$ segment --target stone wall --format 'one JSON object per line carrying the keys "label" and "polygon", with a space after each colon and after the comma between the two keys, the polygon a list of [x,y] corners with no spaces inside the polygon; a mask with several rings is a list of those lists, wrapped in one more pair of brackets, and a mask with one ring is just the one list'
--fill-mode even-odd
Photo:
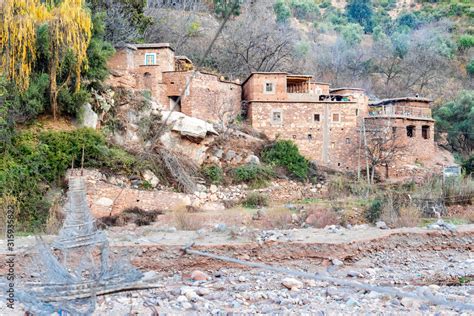
{"label": "stone wall", "polygon": [[[148,48],[144,49],[140,48],[135,50],[127,47],[118,49],[117,53],[108,60],[108,67],[111,71],[112,76],[109,79],[107,83],[112,86],[123,86],[129,88],[141,90],[149,90],[158,101],[164,93],[166,88],[162,85],[162,73],[166,71],[170,71],[174,70],[174,52],[169,48]],[[156,53],[156,64],[152,65],[145,65],[145,55],[148,53]]]}
{"label": "stone wall", "polygon": [[[343,170],[348,170],[353,168],[357,162],[357,156],[354,152],[359,142],[359,134],[357,124],[360,119],[357,109],[361,106],[356,102],[303,102],[299,103],[289,102],[251,102],[249,120],[255,130],[265,133],[271,139],[279,138],[291,140],[296,143],[304,156],[321,164]],[[275,112],[281,112],[281,122],[274,122],[273,117]],[[319,121],[315,120],[315,115],[319,115]]]}
{"label": "stone wall", "polygon": [[[389,177],[402,177],[410,173],[408,169],[416,169],[433,168],[433,171],[439,172],[443,166],[439,165],[436,167],[437,146],[434,141],[434,120],[419,120],[400,118],[386,118],[366,117],[367,126],[373,125],[384,126],[388,126],[390,129],[395,128],[396,138],[401,147],[398,151],[396,157],[392,162],[389,167],[388,173]],[[407,126],[414,126],[413,137],[408,137]],[[427,138],[424,138],[422,134],[422,126],[428,127]],[[382,168],[378,171],[382,177],[386,174]]]}
{"label": "stone wall", "polygon": [[[216,75],[200,72],[196,72],[187,92],[185,91],[181,100],[181,112],[187,115],[201,119],[214,122],[227,122],[230,118],[234,118],[241,112],[241,94],[242,92],[240,84],[232,82],[220,80]],[[185,89],[186,85],[195,71],[189,71],[187,72],[167,72],[163,73],[163,84],[167,86],[166,97],[179,96]],[[166,105],[170,106],[170,99],[161,101]]]}

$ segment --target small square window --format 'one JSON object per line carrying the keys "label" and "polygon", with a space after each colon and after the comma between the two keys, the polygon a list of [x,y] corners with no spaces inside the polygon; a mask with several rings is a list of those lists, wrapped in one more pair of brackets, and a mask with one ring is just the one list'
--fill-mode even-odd
{"label": "small square window", "polygon": [[308,140],[312,140],[312,134],[308,134],[307,136]]}
{"label": "small square window", "polygon": [[331,148],[334,149],[336,147],[335,142],[331,142]]}
{"label": "small square window", "polygon": [[358,116],[359,116],[359,109],[355,109],[355,115]]}
{"label": "small square window", "polygon": [[292,138],[295,139],[296,139],[296,135],[292,135]]}
{"label": "small square window", "polygon": [[345,142],[347,143],[345,144],[351,144],[351,139],[350,138],[346,138]]}
{"label": "small square window", "polygon": [[267,93],[273,93],[274,91],[274,84],[271,82],[266,82],[265,84],[265,88],[264,92]]}
{"label": "small square window", "polygon": [[272,121],[275,123],[281,123],[282,119],[282,117],[281,112],[277,111],[274,111],[272,115]]}
{"label": "small square window", "polygon": [[314,118],[313,116],[315,122],[320,122],[320,114],[314,114]]}
{"label": "small square window", "polygon": [[156,63],[156,53],[146,53],[145,56],[145,65],[155,65]]}
{"label": "small square window", "polygon": [[333,122],[338,122],[340,121],[340,117],[339,113],[334,113],[333,112],[332,117]]}

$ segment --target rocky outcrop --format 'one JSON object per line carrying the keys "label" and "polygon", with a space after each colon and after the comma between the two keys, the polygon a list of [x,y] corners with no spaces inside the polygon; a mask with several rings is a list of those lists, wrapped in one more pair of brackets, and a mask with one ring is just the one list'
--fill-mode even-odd
{"label": "rocky outcrop", "polygon": [[213,126],[213,125],[203,120],[197,118],[191,117],[179,112],[162,111],[163,120],[166,121],[167,125],[171,126],[171,130],[177,132],[181,135],[189,138],[198,142],[205,138],[208,135],[218,135]]}

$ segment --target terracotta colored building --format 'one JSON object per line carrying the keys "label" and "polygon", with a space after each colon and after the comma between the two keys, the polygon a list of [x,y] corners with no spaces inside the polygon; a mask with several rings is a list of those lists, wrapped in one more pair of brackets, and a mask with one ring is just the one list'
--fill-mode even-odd
{"label": "terracotta colored building", "polygon": [[430,160],[435,153],[434,134],[434,121],[431,116],[430,100],[419,98],[399,98],[370,102],[364,90],[355,88],[343,88],[331,89],[328,83],[314,81],[312,76],[304,75],[295,75],[282,72],[254,72],[243,83],[227,81],[217,75],[196,70],[191,60],[184,56],[175,56],[173,49],[166,42],[156,44],[128,44],[118,48],[116,53],[109,61],[109,67],[112,75],[109,80],[109,85],[141,90],[149,90],[154,99],[166,110],[174,109],[187,115],[213,122],[225,122],[243,112],[247,114],[248,121],[256,131],[262,132],[272,139],[278,138],[291,140],[297,144],[303,155],[321,165],[343,171],[353,171],[366,166],[366,156],[364,150],[364,142],[370,142],[364,131],[365,127],[379,126],[387,133],[395,133],[399,142],[405,145],[390,166],[386,165],[384,174],[397,176],[400,165],[412,164]]}
{"label": "terracotta colored building", "polygon": [[249,122],[257,130],[264,133],[271,138],[289,139],[295,142],[303,154],[308,158],[326,166],[339,169],[353,169],[353,162],[348,156],[359,141],[359,134],[358,129],[361,119],[368,114],[368,99],[363,90],[346,88],[342,89],[330,90],[327,83],[314,82],[311,76],[292,75],[285,73],[253,73],[243,84],[243,98],[247,101]]}
{"label": "terracotta colored building", "polygon": [[395,174],[400,164],[428,160],[432,157],[435,147],[433,137],[434,121],[431,117],[430,100],[419,98],[403,98],[386,100],[370,103],[363,89],[351,88],[330,89],[328,84],[313,81],[311,76],[282,73],[259,73],[251,74],[243,83],[243,98],[246,103],[249,123],[257,130],[264,133],[272,139],[278,138],[293,140],[305,156],[321,165],[340,170],[349,170],[364,169],[366,162],[363,132],[364,125],[390,127],[389,132],[397,132],[397,141],[406,144],[384,174],[391,176]]}
{"label": "terracotta colored building", "polygon": [[168,43],[156,43],[154,44],[127,44],[121,47],[117,47],[117,53],[107,62],[111,73],[108,83],[112,86],[119,86],[139,90],[148,90],[156,101],[160,103],[164,110],[174,109],[188,115],[209,121],[218,122],[227,121],[240,113],[241,105],[241,83],[227,81],[214,74],[202,72],[195,70],[191,60],[184,56],[175,56],[174,51]]}

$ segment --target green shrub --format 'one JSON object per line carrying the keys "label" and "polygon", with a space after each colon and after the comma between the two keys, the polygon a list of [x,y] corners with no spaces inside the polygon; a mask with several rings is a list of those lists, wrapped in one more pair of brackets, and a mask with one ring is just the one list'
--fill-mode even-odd
{"label": "green shrub", "polygon": [[255,192],[251,192],[246,198],[243,202],[242,205],[249,208],[255,208],[259,207],[268,206],[268,198],[264,195]]}
{"label": "green shrub", "polygon": [[264,187],[271,178],[274,177],[274,173],[271,167],[253,164],[246,164],[248,165],[243,165],[234,169],[232,173],[235,180],[239,183],[243,182],[249,184],[253,188],[257,188]]}
{"label": "green shrub", "polygon": [[262,157],[263,161],[269,163],[286,168],[291,175],[300,180],[306,179],[308,175],[309,165],[308,160],[301,155],[296,145],[292,141],[286,140],[279,140],[272,144],[272,146],[266,149],[262,153]]}
{"label": "green shrub", "polygon": [[285,0],[277,0],[274,5],[273,8],[276,15],[276,21],[280,23],[284,23],[288,22],[288,21],[291,16],[291,12],[289,7]]}
{"label": "green shrub", "polygon": [[466,69],[467,73],[471,76],[474,76],[474,59],[471,59],[469,63],[466,65]]}
{"label": "green shrub", "polygon": [[382,213],[383,209],[383,204],[384,206],[383,200],[379,199],[374,199],[369,207],[366,211],[365,216],[368,221],[372,223],[375,223],[380,217]]}
{"label": "green shrub", "polygon": [[458,41],[459,48],[464,50],[474,47],[474,35],[461,35]]}
{"label": "green shrub", "polygon": [[202,169],[202,173],[206,179],[208,183],[214,184],[218,184],[222,183],[223,177],[223,173],[222,169],[218,166],[214,165],[209,165],[211,166],[204,166]]}
{"label": "green shrub", "polygon": [[464,160],[463,159],[462,165],[464,172],[468,175],[473,174],[474,172],[474,155],[471,155],[470,157]]}
{"label": "green shrub", "polygon": [[51,200],[45,197],[50,188],[60,186],[66,170],[71,166],[73,160],[76,167],[80,166],[82,153],[84,147],[84,166],[98,168],[106,172],[130,174],[138,174],[145,167],[143,162],[139,161],[129,154],[118,148],[108,146],[102,134],[90,129],[81,129],[67,132],[59,131],[32,132],[28,131],[18,133],[12,140],[12,145],[7,147],[5,151],[0,157],[0,195],[13,195],[18,201],[20,210],[17,218],[19,226],[17,230],[34,231],[42,230],[47,219]]}

